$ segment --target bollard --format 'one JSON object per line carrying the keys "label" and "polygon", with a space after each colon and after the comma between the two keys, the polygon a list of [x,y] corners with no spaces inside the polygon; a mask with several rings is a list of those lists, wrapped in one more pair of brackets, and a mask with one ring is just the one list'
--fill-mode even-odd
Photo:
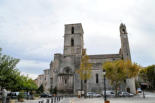
{"label": "bollard", "polygon": [[60,100],[60,95],[59,97],[59,102]]}
{"label": "bollard", "polygon": [[56,96],[54,99],[54,103],[56,103]]}
{"label": "bollard", "polygon": [[53,98],[51,98],[51,103],[53,103]]}
{"label": "bollard", "polygon": [[47,99],[46,103],[49,103],[49,99]]}
{"label": "bollard", "polygon": [[58,95],[57,97],[57,101],[59,101]]}

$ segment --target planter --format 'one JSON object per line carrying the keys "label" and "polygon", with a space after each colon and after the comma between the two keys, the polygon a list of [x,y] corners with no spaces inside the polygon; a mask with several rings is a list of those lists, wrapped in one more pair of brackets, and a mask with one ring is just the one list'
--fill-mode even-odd
{"label": "planter", "polygon": [[105,103],[109,103],[111,102],[107,100],[106,102],[105,100]]}
{"label": "planter", "polygon": [[40,98],[39,97],[35,97],[32,99],[36,100]]}
{"label": "planter", "polygon": [[24,99],[23,98],[19,98],[18,101],[20,102],[24,102]]}
{"label": "planter", "polygon": [[11,99],[9,103],[16,103],[16,100]]}

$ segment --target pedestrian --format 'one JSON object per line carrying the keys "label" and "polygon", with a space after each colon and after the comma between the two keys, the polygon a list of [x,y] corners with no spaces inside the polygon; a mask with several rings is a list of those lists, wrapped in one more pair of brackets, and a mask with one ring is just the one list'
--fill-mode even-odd
{"label": "pedestrian", "polygon": [[7,90],[4,88],[3,87],[2,94],[2,103],[6,103],[7,95]]}

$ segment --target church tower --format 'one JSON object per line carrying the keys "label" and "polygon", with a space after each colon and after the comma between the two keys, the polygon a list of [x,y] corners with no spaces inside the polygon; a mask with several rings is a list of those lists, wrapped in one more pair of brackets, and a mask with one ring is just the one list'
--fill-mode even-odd
{"label": "church tower", "polygon": [[84,34],[83,30],[82,25],[81,23],[78,23],[74,24],[66,24],[65,27],[64,42],[64,54],[65,56],[70,55],[82,55],[83,43],[84,45],[83,38],[83,32]]}
{"label": "church tower", "polygon": [[[125,24],[121,23],[120,26],[120,31],[121,45],[121,54],[123,58],[121,59],[126,60],[131,60],[130,48],[129,47],[128,35],[126,34],[128,34],[126,28]],[[131,79],[126,79],[126,88],[127,92],[130,92],[135,94],[136,92],[135,82],[135,78],[129,78]]]}
{"label": "church tower", "polygon": [[120,26],[120,31],[121,45],[121,52],[124,60],[129,59],[127,60],[131,60],[130,50],[129,46],[128,37],[127,33],[128,35],[125,24],[121,23]]}

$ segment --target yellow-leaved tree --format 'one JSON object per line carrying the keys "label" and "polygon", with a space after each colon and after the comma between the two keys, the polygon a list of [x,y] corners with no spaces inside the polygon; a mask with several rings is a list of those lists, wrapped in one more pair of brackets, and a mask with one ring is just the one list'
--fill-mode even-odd
{"label": "yellow-leaved tree", "polygon": [[122,82],[123,81],[130,78],[136,77],[138,74],[139,70],[141,67],[135,63],[133,63],[129,60],[124,60],[126,61],[122,60],[116,60],[118,61],[105,62],[103,65],[103,69],[107,70],[106,71],[106,77],[110,80],[111,84],[115,89],[115,93],[117,97],[117,90],[121,84]]}
{"label": "yellow-leaved tree", "polygon": [[[83,48],[81,61],[80,66],[80,67],[81,68],[76,71],[79,75],[81,80],[81,90],[83,90],[83,83],[85,82],[86,83],[88,79],[92,78],[91,77],[92,67],[91,69],[92,65],[93,64],[90,64],[88,60],[89,60],[89,58],[87,54],[86,55],[86,50],[84,49]],[[87,90],[87,85],[86,88]]]}

